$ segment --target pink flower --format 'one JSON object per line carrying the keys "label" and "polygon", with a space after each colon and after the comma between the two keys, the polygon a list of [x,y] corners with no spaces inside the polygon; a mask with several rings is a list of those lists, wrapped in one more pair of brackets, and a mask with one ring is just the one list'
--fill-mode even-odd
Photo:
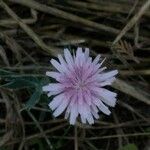
{"label": "pink flower", "polygon": [[70,124],[75,124],[77,117],[80,116],[82,123],[86,123],[93,124],[94,122],[94,118],[97,119],[99,118],[98,112],[100,111],[109,116],[111,112],[108,108],[108,106],[114,107],[116,103],[116,98],[117,94],[108,90],[103,87],[107,85],[111,85],[115,78],[114,76],[119,72],[116,70],[105,72],[106,67],[101,67],[104,60],[102,62],[99,54],[92,62],[92,58],[89,55],[89,50],[87,47],[83,53],[82,48],[78,48],[75,55],[72,56],[68,49],[64,49],[64,58],[60,55],[58,55],[59,62],[51,58],[51,63],[57,70],[57,72],[50,71],[46,72],[46,75],[55,79],[56,79],[57,83],[51,83],[43,87],[43,91],[46,91],[49,97],[55,95],[54,99],[49,103],[49,107],[54,111],[53,114],[56,117],[63,113],[65,110],[65,119],[69,118]]}

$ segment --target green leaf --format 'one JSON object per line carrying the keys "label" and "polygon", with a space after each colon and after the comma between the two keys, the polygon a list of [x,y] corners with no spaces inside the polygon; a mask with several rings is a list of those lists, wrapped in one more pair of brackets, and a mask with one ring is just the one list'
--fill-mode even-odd
{"label": "green leaf", "polygon": [[11,72],[6,70],[0,69],[0,78],[4,79],[11,80],[15,77],[12,77],[17,75],[17,74],[13,72]]}
{"label": "green leaf", "polygon": [[137,146],[134,144],[128,144],[126,145],[122,148],[119,150],[138,150]]}
{"label": "green leaf", "polygon": [[0,85],[0,87],[12,89],[16,89],[29,88],[29,92],[30,91],[36,90],[34,92],[26,103],[24,109],[29,109],[36,105],[39,101],[42,93],[42,87],[43,81],[46,81],[44,80],[40,80],[42,79],[32,76],[27,76],[19,74],[18,74],[0,69],[0,77],[5,79],[6,84]]}
{"label": "green leaf", "polygon": [[25,106],[27,109],[30,109],[38,103],[40,99],[42,92],[42,88],[41,87],[37,87],[35,91],[27,102]]}
{"label": "green leaf", "polygon": [[11,72],[6,70],[0,69],[0,78],[6,79],[10,81],[16,79],[20,79],[27,80],[37,83],[39,81],[38,78],[33,76],[34,75],[26,74],[28,75],[24,74],[25,75],[16,73],[15,72]]}
{"label": "green leaf", "polygon": [[22,79],[16,79],[6,84],[0,86],[1,87],[13,89],[16,89],[28,87],[35,87],[35,83],[31,81]]}
{"label": "green leaf", "polygon": [[1,69],[0,70],[0,77],[4,75],[9,75],[10,74],[11,76],[12,72]]}

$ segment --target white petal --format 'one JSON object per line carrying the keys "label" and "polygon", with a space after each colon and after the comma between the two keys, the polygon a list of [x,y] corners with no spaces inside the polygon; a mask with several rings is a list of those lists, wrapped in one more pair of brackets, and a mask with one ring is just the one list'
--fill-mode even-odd
{"label": "white petal", "polygon": [[72,108],[73,104],[74,106],[75,104],[78,99],[77,94],[74,94],[70,99],[70,105]]}
{"label": "white petal", "polygon": [[78,47],[76,53],[76,57],[80,57],[83,52],[82,53],[82,48],[80,47]]}
{"label": "white petal", "polygon": [[70,123],[70,124],[74,125],[76,121],[76,119],[78,115],[78,108],[76,103],[75,105],[71,107],[70,120],[69,119]]}
{"label": "white petal", "polygon": [[[79,112],[83,117],[84,118],[88,121],[89,124],[93,124],[94,122],[93,116],[92,116],[90,107],[85,103],[84,105],[83,103],[82,107],[81,105],[79,109],[80,109]],[[82,118],[81,117],[81,119],[82,119]]]}
{"label": "white petal", "polygon": [[102,87],[107,85],[111,85],[115,80],[117,78],[113,77],[109,79],[100,83],[101,88]]}
{"label": "white petal", "polygon": [[68,71],[68,66],[64,59],[63,59],[62,55],[58,55],[58,58],[61,64],[61,66],[63,70],[63,72],[68,73],[69,69]]}
{"label": "white petal", "polygon": [[86,80],[93,76],[92,74],[94,73],[93,70],[93,66],[91,64],[87,63],[86,64],[84,67],[85,71],[83,74],[84,79]]}
{"label": "white petal", "polygon": [[69,102],[70,101],[64,98],[62,101],[62,102],[57,108],[54,112],[53,115],[56,117],[60,115],[66,108]]}
{"label": "white petal", "polygon": [[114,107],[116,103],[116,98],[114,98],[118,95],[117,94],[106,89],[102,88],[93,88],[93,92],[97,95],[97,97],[101,99],[103,102],[112,107]]}
{"label": "white petal", "polygon": [[65,115],[65,118],[68,118],[70,111],[71,111],[70,106],[71,96],[72,98],[73,93],[63,93],[64,95],[62,102],[60,105],[55,111],[53,115],[56,117],[58,116],[67,108]]}
{"label": "white petal", "polygon": [[64,96],[65,95],[61,94],[55,97],[54,98],[49,104],[49,107],[53,110],[54,110],[60,105],[64,98]]}
{"label": "white petal", "polygon": [[104,62],[106,59],[105,57],[101,62],[100,65],[101,66]]}
{"label": "white petal", "polygon": [[86,104],[91,105],[92,101],[91,103],[92,99],[91,92],[88,90],[86,90],[86,94],[84,94],[84,100],[88,103]]}
{"label": "white petal", "polygon": [[93,101],[96,106],[105,114],[110,115],[111,112],[110,111],[107,106],[106,106],[101,102],[102,101],[96,98],[93,100]]}
{"label": "white petal", "polygon": [[58,83],[52,83],[50,84],[49,84],[45,86],[42,87],[42,90],[45,91],[63,91],[62,85]]}
{"label": "white petal", "polygon": [[[97,114],[99,111],[96,105],[92,103],[91,107],[93,111],[94,110]],[[94,97],[93,96],[93,98],[94,98]]]}
{"label": "white petal", "polygon": [[[94,74],[96,71],[97,73],[101,71],[101,69],[99,69],[102,65],[105,60],[105,57],[104,60],[100,63],[94,64],[93,66],[93,70]],[[102,68],[102,69],[106,69],[104,68],[106,67]]]}
{"label": "white petal", "polygon": [[78,110],[80,115],[84,114],[83,108],[84,106],[84,104],[80,105],[78,105]]}
{"label": "white petal", "polygon": [[51,95],[56,95],[62,92],[56,91],[51,91],[46,95],[49,97],[53,96]]}
{"label": "white petal", "polygon": [[89,56],[89,48],[85,48],[85,54],[86,62],[88,60]]}
{"label": "white petal", "polygon": [[60,80],[61,76],[61,74],[57,72],[49,71],[48,72],[47,70],[46,75],[55,79],[58,81]]}
{"label": "white petal", "polygon": [[88,116],[86,118],[88,122],[90,125],[93,124],[94,124],[94,120],[92,115],[89,111],[88,113]]}
{"label": "white petal", "polygon": [[53,66],[60,72],[64,72],[63,69],[65,68],[62,68],[61,64],[59,64],[56,60],[52,59],[50,60],[52,61],[50,61]]}
{"label": "white petal", "polygon": [[118,70],[114,70],[106,73],[99,74],[98,80],[100,81],[104,81],[110,78],[111,78],[117,74],[118,74]]}
{"label": "white petal", "polygon": [[59,63],[61,64],[65,62],[65,61],[62,56],[61,54],[58,54]]}
{"label": "white petal", "polygon": [[[89,72],[90,74],[93,69],[93,67],[91,63],[92,62],[92,58],[90,57],[89,57],[83,68],[84,72],[85,72],[84,75],[86,76],[90,75],[89,74]],[[88,75],[87,74],[88,72]]]}
{"label": "white petal", "polygon": [[78,105],[78,109],[81,119],[82,123],[86,123],[86,114],[85,116],[86,113],[84,108],[84,104],[80,105]]}
{"label": "white petal", "polygon": [[78,48],[77,48],[75,60],[75,64],[78,66],[81,66],[83,64],[84,60],[84,53],[82,52],[82,48],[80,47]]}
{"label": "white petal", "polygon": [[70,106],[68,106],[66,111],[65,114],[65,119],[68,119],[70,112]]}
{"label": "white petal", "polygon": [[79,61],[79,65],[82,66],[86,63],[86,57],[83,52],[80,56]]}
{"label": "white petal", "polygon": [[81,122],[84,124],[86,124],[86,120],[83,114],[81,116],[80,114],[81,120]]}
{"label": "white petal", "polygon": [[73,64],[73,58],[69,50],[68,49],[64,49],[64,53],[65,59],[68,64],[69,66],[69,64]]}
{"label": "white petal", "polygon": [[100,97],[100,98],[103,102],[109,106],[114,107],[116,104],[116,98],[112,97],[113,98],[109,97]]}
{"label": "white petal", "polygon": [[78,98],[77,98],[79,106],[80,105],[82,105],[84,100],[83,97],[83,93],[81,92],[83,92],[80,88],[78,91]]}
{"label": "white petal", "polygon": [[96,65],[100,60],[101,55],[99,55],[101,54],[97,55],[95,59],[93,60],[93,64]]}
{"label": "white petal", "polygon": [[63,55],[58,54],[58,57],[60,64],[66,64],[66,63],[63,57],[61,56]]}
{"label": "white petal", "polygon": [[98,72],[99,73],[100,73],[105,70],[107,69],[107,67],[103,67],[99,69]]}
{"label": "white petal", "polygon": [[96,112],[92,110],[91,112],[94,117],[94,118],[99,119],[99,116],[97,112],[96,114]]}
{"label": "white petal", "polygon": [[116,97],[118,95],[116,93],[108,90],[104,88],[100,88],[100,91],[101,95],[111,97]]}

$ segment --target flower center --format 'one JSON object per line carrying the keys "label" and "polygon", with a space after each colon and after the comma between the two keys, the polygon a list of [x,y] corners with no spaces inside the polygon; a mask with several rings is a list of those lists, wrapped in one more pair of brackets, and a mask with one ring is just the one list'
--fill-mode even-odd
{"label": "flower center", "polygon": [[75,87],[77,90],[82,89],[85,87],[85,83],[82,81],[81,81],[75,85]]}

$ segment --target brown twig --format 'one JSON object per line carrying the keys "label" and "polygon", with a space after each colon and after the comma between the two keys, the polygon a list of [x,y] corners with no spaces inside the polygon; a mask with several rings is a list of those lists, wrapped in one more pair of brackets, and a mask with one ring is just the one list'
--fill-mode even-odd
{"label": "brown twig", "polygon": [[117,79],[112,86],[116,89],[129,95],[132,96],[138,100],[145,103],[146,104],[150,105],[150,103],[149,98],[148,98],[142,94],[143,93],[139,90],[137,89],[139,88],[135,87],[128,83],[122,80],[118,79]]}
{"label": "brown twig", "polygon": [[61,54],[61,50],[50,46],[47,46],[40,38],[29,26],[24,23],[23,22],[10,7],[5,3],[1,0],[0,5],[10,16],[14,19],[27,34],[33,39],[36,44],[40,46],[43,50],[54,56],[57,56],[58,52],[58,50]]}
{"label": "brown twig", "polygon": [[137,13],[135,15],[127,24],[117,36],[113,42],[113,46],[114,45],[125,35],[127,31],[131,29],[133,26],[142,16],[149,7],[150,5],[150,0],[147,0]]}
{"label": "brown twig", "polygon": [[45,139],[50,149],[53,149],[53,147],[50,141],[47,137],[40,125],[36,119],[31,112],[27,110],[27,111],[29,115],[33,120],[38,128]]}
{"label": "brown twig", "polygon": [[75,138],[74,144],[74,148],[75,146],[74,150],[78,150],[78,132],[76,124],[74,128],[75,137],[74,140]]}

